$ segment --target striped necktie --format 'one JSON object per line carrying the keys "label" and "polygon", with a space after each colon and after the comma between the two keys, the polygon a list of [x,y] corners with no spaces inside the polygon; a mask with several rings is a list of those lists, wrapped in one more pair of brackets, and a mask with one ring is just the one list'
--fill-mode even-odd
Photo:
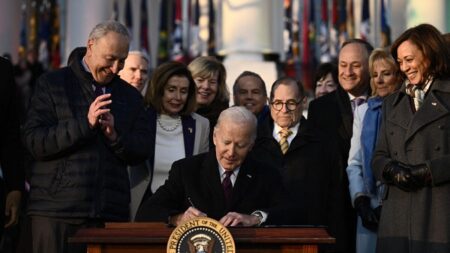
{"label": "striped necktie", "polygon": [[287,154],[286,153],[289,147],[289,143],[287,139],[292,133],[292,131],[288,129],[283,129],[279,131],[280,136],[280,140],[279,142],[281,150],[283,154]]}

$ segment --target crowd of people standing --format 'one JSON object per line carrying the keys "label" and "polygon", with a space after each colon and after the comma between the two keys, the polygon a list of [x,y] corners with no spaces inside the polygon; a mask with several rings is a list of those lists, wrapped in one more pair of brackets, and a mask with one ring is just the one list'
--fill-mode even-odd
{"label": "crowd of people standing", "polygon": [[[1,175],[0,180],[1,210],[5,210],[5,228],[21,225],[19,244],[28,243],[29,247],[16,247],[10,252],[86,252],[86,245],[67,242],[80,228],[103,227],[105,222],[155,221],[178,225],[194,217],[209,216],[228,226],[301,225],[326,226],[330,235],[336,238],[336,244],[319,246],[322,253],[450,252],[450,130],[450,48],[447,37],[430,24],[422,24],[408,29],[395,40],[389,51],[377,49],[362,39],[349,39],[342,46],[336,63],[323,63],[317,69],[314,86],[316,98],[309,104],[307,117],[303,116],[307,101],[303,84],[294,78],[282,76],[272,82],[269,94],[259,72],[245,71],[234,82],[232,99],[226,85],[226,69],[220,61],[211,56],[197,57],[189,65],[171,60],[150,71],[145,53],[129,50],[130,36],[125,26],[115,21],[105,21],[96,25],[90,33],[85,47],[74,50],[66,67],[43,74],[36,80],[22,110],[19,103],[20,78],[14,79],[14,70],[9,62],[0,58],[2,104],[0,111],[3,120],[0,142]],[[25,164],[24,154],[30,154],[29,164]],[[229,107],[231,98],[235,104]]]}

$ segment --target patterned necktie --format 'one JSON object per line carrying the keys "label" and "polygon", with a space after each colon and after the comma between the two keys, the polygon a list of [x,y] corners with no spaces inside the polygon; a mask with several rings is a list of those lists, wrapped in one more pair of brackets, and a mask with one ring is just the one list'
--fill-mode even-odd
{"label": "patterned necktie", "polygon": [[232,190],[233,186],[232,185],[231,178],[230,178],[233,173],[233,171],[225,171],[225,177],[222,182],[222,186],[224,191],[225,198],[227,206],[230,206],[232,195]]}
{"label": "patterned necktie", "polygon": [[415,86],[413,89],[414,91],[414,96],[413,101],[414,99],[414,105],[416,109],[417,112],[423,103],[424,97],[424,92],[422,88],[420,87]]}
{"label": "patterned necktie", "polygon": [[288,137],[292,134],[292,131],[288,129],[283,129],[279,131],[280,136],[280,140],[279,142],[281,150],[283,154],[287,154],[286,153],[289,147]]}

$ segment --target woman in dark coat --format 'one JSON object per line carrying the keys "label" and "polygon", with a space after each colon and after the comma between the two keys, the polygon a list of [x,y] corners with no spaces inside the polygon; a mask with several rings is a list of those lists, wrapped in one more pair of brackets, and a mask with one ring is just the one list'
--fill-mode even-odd
{"label": "woman in dark coat", "polygon": [[377,252],[387,253],[392,252],[450,252],[450,112],[450,86],[448,58],[449,54],[442,36],[436,28],[426,23],[406,30],[392,45],[391,52],[399,67],[405,81],[400,91],[385,99],[383,107],[383,118],[379,138],[372,163],[375,176],[386,183],[389,188],[385,194],[378,233]]}

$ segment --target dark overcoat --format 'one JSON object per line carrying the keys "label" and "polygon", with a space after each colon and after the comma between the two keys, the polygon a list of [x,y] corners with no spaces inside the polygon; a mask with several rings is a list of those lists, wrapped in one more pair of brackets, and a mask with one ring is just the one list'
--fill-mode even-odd
{"label": "dark overcoat", "polygon": [[373,160],[373,168],[376,178],[381,179],[382,171],[388,162],[393,160],[412,165],[426,163],[431,170],[432,178],[432,185],[421,189],[415,192],[406,192],[394,186],[390,185],[384,200],[379,229],[378,252],[412,252],[416,253],[431,252],[450,252],[450,80],[436,80],[431,86],[420,109],[414,114],[412,107],[411,99],[405,92],[405,88],[385,99],[383,107],[383,118],[380,133]]}
{"label": "dark overcoat", "polygon": [[330,145],[334,144],[319,136],[316,131],[308,127],[306,118],[302,118],[296,135],[293,139],[286,153],[282,153],[279,143],[273,136],[274,122],[270,117],[258,125],[258,135],[254,147],[250,154],[265,164],[278,169],[282,177],[283,184],[294,204],[295,212],[290,212],[286,215],[293,215],[288,219],[289,224],[304,225],[320,225],[327,226],[331,235],[337,238],[337,243],[333,248],[337,251],[346,252],[346,244],[348,240],[346,232],[346,221],[341,218],[345,216],[344,202],[347,196],[347,189],[342,182],[348,175],[341,169],[335,169],[339,161],[339,157],[334,152],[328,152]]}

